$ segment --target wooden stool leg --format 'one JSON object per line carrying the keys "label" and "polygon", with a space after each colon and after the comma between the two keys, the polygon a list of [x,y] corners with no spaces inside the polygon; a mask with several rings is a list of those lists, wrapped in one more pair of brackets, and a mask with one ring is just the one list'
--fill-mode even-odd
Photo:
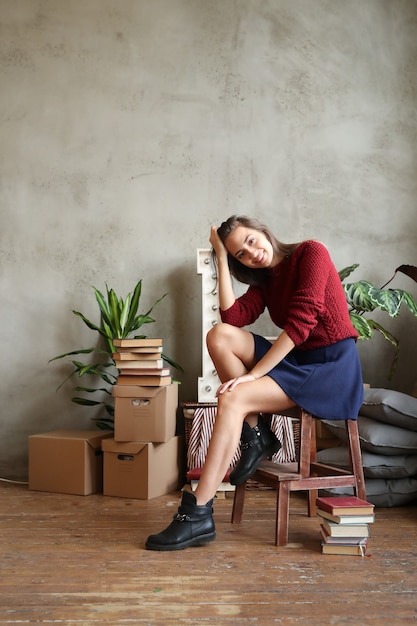
{"label": "wooden stool leg", "polygon": [[357,420],[346,420],[348,439],[348,444],[351,463],[353,473],[356,479],[356,490],[355,488],[356,496],[366,501],[366,492],[361,453],[359,435]]}
{"label": "wooden stool leg", "polygon": [[300,445],[298,465],[299,465],[299,471],[302,477],[305,478],[309,476],[310,472],[311,446],[311,440],[313,423],[313,419],[311,415],[301,409],[300,422]]}
{"label": "wooden stool leg", "polygon": [[317,507],[316,502],[318,495],[318,490],[308,490],[308,494],[307,496],[308,500],[307,505],[308,509],[308,516],[310,517],[314,517],[317,513]]}
{"label": "wooden stool leg", "polygon": [[[316,429],[316,422],[313,417],[311,424],[310,454],[310,463],[315,463],[317,460],[317,452]],[[308,490],[308,516],[311,517],[315,516],[317,511],[316,502],[318,495],[318,489]]]}
{"label": "wooden stool leg", "polygon": [[289,483],[288,481],[281,481],[278,485],[277,490],[276,513],[275,546],[285,546],[288,542],[289,510],[290,494]]}
{"label": "wooden stool leg", "polygon": [[246,482],[236,486],[235,491],[233,503],[231,523],[240,523],[241,521],[243,510],[245,494]]}

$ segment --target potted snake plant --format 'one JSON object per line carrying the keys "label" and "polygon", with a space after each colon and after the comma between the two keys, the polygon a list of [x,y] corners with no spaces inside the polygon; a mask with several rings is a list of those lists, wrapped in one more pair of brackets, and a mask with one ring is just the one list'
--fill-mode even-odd
{"label": "potted snake plant", "polygon": [[[132,291],[125,298],[119,297],[113,289],[109,289],[106,284],[106,296],[93,286],[95,296],[99,309],[100,323],[96,324],[85,317],[81,312],[75,310],[71,311],[84,322],[88,328],[98,333],[102,347],[92,347],[73,350],[52,358],[49,362],[80,355],[94,355],[93,363],[75,359],[70,359],[72,369],[62,383],[58,386],[57,390],[63,386],[67,380],[75,376],[99,381],[96,387],[91,385],[84,386],[76,385],[73,389],[77,394],[81,393],[86,395],[74,395],[70,400],[79,405],[97,407],[101,405],[104,410],[104,415],[92,418],[98,428],[112,430],[114,422],[114,407],[112,393],[112,386],[116,383],[118,375],[112,355],[116,352],[113,340],[130,337],[139,338],[146,338],[144,334],[133,334],[144,325],[155,321],[151,315],[152,311],[167,294],[157,299],[147,312],[142,314],[138,312],[142,290],[142,280],[139,280]],[[181,367],[168,356],[163,353],[162,358],[176,369],[183,371]],[[104,395],[105,400],[97,399],[97,394]]]}

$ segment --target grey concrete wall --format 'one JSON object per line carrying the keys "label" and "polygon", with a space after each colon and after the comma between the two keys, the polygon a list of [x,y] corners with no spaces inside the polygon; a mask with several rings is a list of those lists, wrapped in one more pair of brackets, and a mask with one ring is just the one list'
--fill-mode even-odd
{"label": "grey concrete wall", "polygon": [[[166,352],[183,364],[181,400],[196,400],[197,379],[201,372],[200,282],[196,272],[196,248],[207,247],[209,227],[235,212],[259,216],[284,242],[316,237],[327,244],[338,269],[356,262],[361,264],[355,275],[383,283],[400,263],[417,263],[417,120],[417,3],[413,0],[13,0],[0,0],[1,222],[0,277],[1,401],[0,476],[26,476],[28,434],[64,427],[90,427],[91,411],[70,403],[70,389],[54,392],[66,371],[63,364],[47,364],[52,355],[93,344],[96,338],[71,311],[77,309],[99,322],[92,285],[104,290],[106,283],[123,296],[143,277],[142,311],[164,292],[169,294],[155,311],[156,323],[147,332],[164,338]],[[399,367],[392,382],[386,378],[391,348],[378,337],[360,346],[365,377],[371,384],[411,392],[416,380],[417,321],[406,312],[388,325],[402,343]],[[416,284],[404,277],[394,283],[417,294]],[[271,334],[268,323],[262,322],[262,330]]]}

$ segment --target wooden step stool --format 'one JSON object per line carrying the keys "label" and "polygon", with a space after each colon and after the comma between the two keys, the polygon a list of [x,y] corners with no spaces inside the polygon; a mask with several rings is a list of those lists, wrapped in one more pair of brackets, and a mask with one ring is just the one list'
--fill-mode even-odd
{"label": "wooden step stool", "polygon": [[[290,413],[300,420],[300,438],[298,462],[290,464],[278,464],[265,460],[251,478],[257,482],[273,488],[277,490],[276,505],[276,515],[275,546],[285,546],[288,542],[288,532],[290,495],[292,491],[308,491],[308,515],[313,517],[316,513],[316,500],[319,489],[343,487],[353,487],[355,495],[360,498],[366,500],[366,494],[357,421],[352,419],[345,420],[347,435],[347,442],[351,464],[350,471],[319,463],[316,458],[316,443],[315,422],[316,418],[301,408],[296,406],[295,413]],[[243,511],[246,483],[236,486],[233,504],[231,523],[240,523]]]}

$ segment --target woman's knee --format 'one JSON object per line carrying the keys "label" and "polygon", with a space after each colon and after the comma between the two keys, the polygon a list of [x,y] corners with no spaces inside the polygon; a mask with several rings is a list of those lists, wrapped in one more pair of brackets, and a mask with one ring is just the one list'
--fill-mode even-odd
{"label": "woman's knee", "polygon": [[213,347],[217,345],[223,345],[224,347],[224,342],[231,338],[233,333],[234,327],[228,324],[224,323],[218,323],[209,330],[206,336],[206,341],[208,348]]}
{"label": "woman's knee", "polygon": [[218,412],[222,413],[225,412],[228,416],[232,415],[241,421],[249,414],[246,403],[239,392],[237,387],[233,392],[226,392],[218,397]]}

